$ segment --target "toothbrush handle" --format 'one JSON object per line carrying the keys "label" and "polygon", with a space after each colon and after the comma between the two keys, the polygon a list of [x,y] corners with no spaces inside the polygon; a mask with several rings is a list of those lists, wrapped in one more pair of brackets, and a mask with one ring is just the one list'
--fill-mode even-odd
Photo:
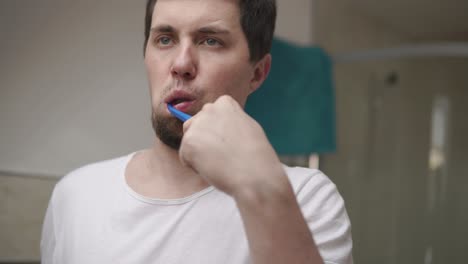
{"label": "toothbrush handle", "polygon": [[173,107],[172,105],[168,104],[167,105],[168,109],[173,116],[177,118],[183,122],[184,122],[191,118],[192,116],[183,112],[180,111]]}

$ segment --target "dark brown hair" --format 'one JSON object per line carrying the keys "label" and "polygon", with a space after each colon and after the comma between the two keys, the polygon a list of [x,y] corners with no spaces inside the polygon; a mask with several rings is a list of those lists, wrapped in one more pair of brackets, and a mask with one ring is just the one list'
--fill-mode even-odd
{"label": "dark brown hair", "polygon": [[[239,0],[240,18],[240,22],[248,43],[250,55],[250,60],[254,62],[258,61],[270,52],[275,27],[276,15],[276,0]],[[152,20],[152,16],[154,9],[157,0],[148,0],[146,7],[144,54],[145,52],[147,43],[149,38]]]}

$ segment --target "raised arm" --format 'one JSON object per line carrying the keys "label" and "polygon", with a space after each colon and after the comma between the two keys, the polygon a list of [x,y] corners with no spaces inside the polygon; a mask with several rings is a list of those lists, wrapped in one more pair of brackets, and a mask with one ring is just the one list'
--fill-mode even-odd
{"label": "raised arm", "polygon": [[233,98],[226,96],[222,96],[214,104],[208,104],[196,115],[184,124],[184,135],[179,153],[181,161],[195,170],[211,184],[235,198],[243,220],[253,260],[257,264],[292,263],[323,263],[308,226],[303,216],[282,165],[260,126],[244,112]]}

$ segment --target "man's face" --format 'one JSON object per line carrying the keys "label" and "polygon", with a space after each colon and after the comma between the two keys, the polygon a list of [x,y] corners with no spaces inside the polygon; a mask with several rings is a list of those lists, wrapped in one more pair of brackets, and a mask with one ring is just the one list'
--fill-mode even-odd
{"label": "man's face", "polygon": [[182,123],[170,115],[166,105],[167,103],[184,112],[194,115],[208,102],[213,102],[220,96],[226,94],[231,96],[244,106],[247,97],[255,88],[255,65],[249,61],[249,50],[247,41],[240,24],[240,13],[237,0],[158,0],[155,6],[152,18],[151,32],[146,48],[145,63],[149,80],[152,105],[152,118],[153,126],[158,137],[167,145],[175,149],[179,148],[182,135]]}

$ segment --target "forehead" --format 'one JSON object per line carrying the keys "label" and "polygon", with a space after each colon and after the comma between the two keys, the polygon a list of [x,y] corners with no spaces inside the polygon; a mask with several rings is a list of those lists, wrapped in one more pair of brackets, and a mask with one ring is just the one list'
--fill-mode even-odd
{"label": "forehead", "polygon": [[232,29],[240,29],[240,13],[238,0],[158,0],[155,5],[152,18],[152,27],[162,24],[167,24],[177,28],[195,28],[205,26],[209,24],[217,24]]}

